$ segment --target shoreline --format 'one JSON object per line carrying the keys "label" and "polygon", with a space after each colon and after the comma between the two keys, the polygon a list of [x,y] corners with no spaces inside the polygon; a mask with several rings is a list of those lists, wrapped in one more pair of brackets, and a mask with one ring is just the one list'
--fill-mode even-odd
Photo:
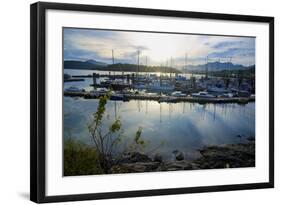
{"label": "shoreline", "polygon": [[133,173],[168,171],[191,170],[213,169],[232,168],[236,168],[255,167],[255,141],[251,139],[248,143],[229,144],[219,145],[215,145],[205,146],[201,149],[199,151],[201,155],[199,158],[192,160],[186,160],[182,158],[179,158],[174,161],[162,161],[160,156],[155,156],[153,160],[144,154],[138,153],[132,153],[130,157],[124,158],[122,160],[111,167],[110,174]]}

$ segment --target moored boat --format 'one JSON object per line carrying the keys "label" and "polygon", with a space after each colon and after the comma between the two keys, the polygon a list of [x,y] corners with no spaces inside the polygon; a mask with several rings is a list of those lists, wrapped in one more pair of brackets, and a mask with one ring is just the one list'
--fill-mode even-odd
{"label": "moored boat", "polygon": [[178,97],[184,97],[188,96],[180,91],[176,91],[172,93],[171,92],[171,96]]}
{"label": "moored boat", "polygon": [[215,98],[215,96],[208,93],[209,92],[202,91],[198,93],[192,93],[192,97],[205,98]]}
{"label": "moored boat", "polygon": [[94,98],[96,98],[106,95],[109,91],[109,89],[102,87],[103,88],[98,88],[95,90],[89,92],[89,95]]}
{"label": "moored boat", "polygon": [[151,83],[147,85],[147,89],[150,91],[157,92],[170,92],[174,90],[174,86],[169,83],[165,82],[161,83],[158,81]]}
{"label": "moored boat", "polygon": [[81,92],[84,92],[84,89],[79,88],[72,86],[70,87],[65,89],[66,92],[71,92],[76,93],[79,92],[77,93]]}

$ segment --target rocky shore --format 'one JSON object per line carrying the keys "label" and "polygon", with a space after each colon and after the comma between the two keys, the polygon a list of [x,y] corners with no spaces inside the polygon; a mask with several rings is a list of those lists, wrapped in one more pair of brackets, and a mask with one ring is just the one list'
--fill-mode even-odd
{"label": "rocky shore", "polygon": [[206,146],[199,150],[201,156],[194,160],[188,160],[184,159],[182,152],[176,150],[172,152],[175,156],[175,161],[163,161],[161,156],[156,154],[153,159],[144,154],[138,153],[139,152],[128,153],[121,158],[116,164],[112,166],[110,172],[114,174],[117,173],[129,173],[144,172],[167,171],[187,170],[210,169],[228,168],[251,167],[255,167],[255,143],[254,139],[248,139],[249,143],[230,144],[210,146]]}

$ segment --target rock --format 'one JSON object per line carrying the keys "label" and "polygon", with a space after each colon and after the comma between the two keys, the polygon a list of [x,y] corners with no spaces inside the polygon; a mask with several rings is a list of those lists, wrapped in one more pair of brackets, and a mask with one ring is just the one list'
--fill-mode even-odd
{"label": "rock", "polygon": [[184,156],[182,152],[181,152],[177,154],[176,155],[175,157],[177,158],[175,159],[179,161],[184,160]]}
{"label": "rock", "polygon": [[162,156],[161,155],[157,153],[158,154],[155,154],[153,161],[160,162],[164,161],[163,160]]}
{"label": "rock", "polygon": [[146,172],[154,171],[159,167],[160,163],[158,162],[138,162],[136,163],[127,163],[116,165],[113,166],[110,171],[112,172],[110,173],[129,173]]}
{"label": "rock", "polygon": [[190,161],[184,160],[183,161],[179,161],[169,162],[164,163],[161,165],[161,169],[159,170],[164,171],[168,171],[185,170],[193,170],[198,169],[198,165]]}
{"label": "rock", "polygon": [[113,165],[110,170],[110,173],[133,173],[140,172],[163,171],[190,170],[204,169],[225,168],[248,167],[255,167],[255,142],[254,140],[247,143],[231,144],[211,146],[206,146],[199,150],[201,155],[199,158],[192,160],[185,160],[183,152],[174,149],[173,153],[175,157],[175,161],[164,161],[161,155],[157,154],[153,157],[153,160],[146,155],[141,153],[136,152],[132,152],[124,154],[121,159],[111,164]]}
{"label": "rock", "polygon": [[232,144],[216,146],[212,146],[204,147],[204,148],[200,150],[201,157],[195,160],[194,162],[198,164],[201,169],[225,168],[228,167],[228,168],[243,167],[251,167],[255,166],[255,143],[253,142],[248,142],[250,143],[242,144],[243,143],[236,144]]}
{"label": "rock", "polygon": [[132,152],[124,154],[122,158],[118,163],[127,163],[144,162],[152,162],[152,159],[147,156],[147,155],[139,153],[140,152]]}
{"label": "rock", "polygon": [[180,161],[183,160],[184,160],[184,154],[178,150],[174,150],[173,153],[175,156],[176,160]]}

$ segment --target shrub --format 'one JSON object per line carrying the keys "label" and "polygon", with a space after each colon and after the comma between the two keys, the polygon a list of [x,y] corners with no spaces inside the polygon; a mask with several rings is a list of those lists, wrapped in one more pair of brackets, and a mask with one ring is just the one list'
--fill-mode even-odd
{"label": "shrub", "polygon": [[69,138],[64,141],[64,176],[90,175],[95,174],[102,174],[104,173],[102,169],[100,167],[98,161],[98,154],[95,148],[92,147],[81,142],[75,140],[71,138]]}

